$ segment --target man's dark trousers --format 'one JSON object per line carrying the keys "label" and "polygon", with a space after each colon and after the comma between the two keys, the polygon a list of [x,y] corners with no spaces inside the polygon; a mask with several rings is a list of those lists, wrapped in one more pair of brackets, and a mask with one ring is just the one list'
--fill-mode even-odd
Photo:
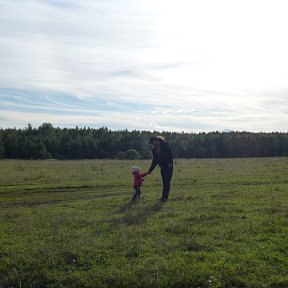
{"label": "man's dark trousers", "polygon": [[172,178],[173,172],[173,165],[172,167],[164,166],[166,167],[161,167],[161,173],[163,184],[162,199],[163,199],[167,200],[169,196],[170,190],[170,183]]}

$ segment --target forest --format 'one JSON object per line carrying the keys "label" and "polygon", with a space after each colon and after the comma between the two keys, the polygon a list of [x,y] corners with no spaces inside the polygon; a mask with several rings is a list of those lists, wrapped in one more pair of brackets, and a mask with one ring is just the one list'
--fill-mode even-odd
{"label": "forest", "polygon": [[11,159],[150,159],[152,154],[151,151],[152,147],[148,144],[149,138],[153,135],[160,135],[164,137],[171,146],[175,158],[223,158],[288,156],[288,133],[273,132],[269,133],[260,132],[258,133],[233,131],[227,132],[204,132],[200,133],[143,131],[133,130],[134,131],[122,130],[113,131],[105,127],[97,128],[64,128],[54,127],[49,123],[44,123],[37,128],[33,128],[30,123],[23,129],[10,128],[4,129],[0,129],[0,158]]}

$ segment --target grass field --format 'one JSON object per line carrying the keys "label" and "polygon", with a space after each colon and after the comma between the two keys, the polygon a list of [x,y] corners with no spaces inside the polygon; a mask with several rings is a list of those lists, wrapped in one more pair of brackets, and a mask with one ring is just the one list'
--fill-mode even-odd
{"label": "grass field", "polygon": [[142,198],[134,204],[129,203],[133,193],[130,168],[137,163],[145,172],[151,161],[86,160],[82,161],[34,161],[0,160],[0,287],[161,287],[288,287],[288,158],[246,159],[228,159],[176,160],[170,198],[165,204],[157,202],[161,195],[161,182],[159,168],[146,178],[142,190]]}

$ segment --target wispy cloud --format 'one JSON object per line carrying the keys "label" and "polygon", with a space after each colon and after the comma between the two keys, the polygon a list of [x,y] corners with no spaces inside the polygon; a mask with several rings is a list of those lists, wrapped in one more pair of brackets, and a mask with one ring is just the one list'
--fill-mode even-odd
{"label": "wispy cloud", "polygon": [[13,0],[0,2],[0,127],[23,127],[29,123],[40,125],[43,121],[62,126],[107,126],[113,129],[133,129],[187,131],[208,131],[225,129],[259,131],[287,131],[288,73],[288,40],[284,37],[288,23],[286,15],[287,1],[257,0],[236,2],[225,0],[216,1],[207,0],[201,1],[181,0],[177,2],[160,0],[97,1],[32,0],[20,1]]}

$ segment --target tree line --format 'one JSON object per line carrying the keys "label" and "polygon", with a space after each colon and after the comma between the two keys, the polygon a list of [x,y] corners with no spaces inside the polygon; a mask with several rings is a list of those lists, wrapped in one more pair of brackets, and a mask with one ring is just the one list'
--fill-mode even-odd
{"label": "tree line", "polygon": [[105,127],[97,128],[64,128],[54,127],[49,123],[44,123],[40,126],[34,129],[29,123],[25,129],[10,128],[6,129],[0,129],[0,158],[13,159],[104,159],[151,159],[151,147],[148,143],[149,139],[152,135],[160,135],[166,138],[171,146],[175,158],[223,158],[246,157],[263,157],[288,156],[288,133],[270,132],[272,133],[232,132],[187,133],[147,131],[143,131],[133,130],[134,131],[122,130],[114,131]]}

